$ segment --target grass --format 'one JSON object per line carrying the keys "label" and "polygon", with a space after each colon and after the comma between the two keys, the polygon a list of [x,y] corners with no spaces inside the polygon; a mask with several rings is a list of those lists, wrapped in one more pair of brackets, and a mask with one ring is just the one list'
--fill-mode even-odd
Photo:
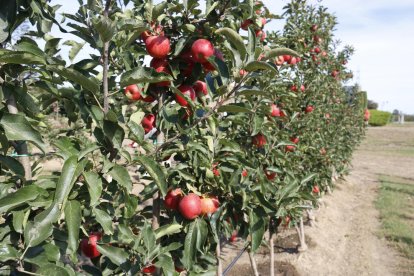
{"label": "grass", "polygon": [[409,179],[392,176],[381,175],[380,180],[381,184],[378,198],[376,202],[376,207],[379,209],[382,226],[381,235],[389,241],[391,246],[395,247],[407,261],[406,269],[408,270],[409,275],[414,275],[414,179]]}

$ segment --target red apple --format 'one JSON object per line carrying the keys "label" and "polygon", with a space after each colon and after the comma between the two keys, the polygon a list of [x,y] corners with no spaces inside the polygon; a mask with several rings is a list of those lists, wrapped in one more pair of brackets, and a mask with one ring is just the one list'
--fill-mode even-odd
{"label": "red apple", "polygon": [[290,61],[292,57],[289,55],[283,55],[283,58],[285,62],[290,63]]}
{"label": "red apple", "polygon": [[308,113],[312,112],[314,109],[315,108],[311,105],[310,105],[305,108],[305,112]]}
{"label": "red apple", "polygon": [[197,218],[201,213],[201,201],[199,196],[193,193],[191,193],[184,197],[183,197],[179,204],[179,211],[184,218],[191,220]]}
{"label": "red apple", "polygon": [[97,242],[102,239],[102,234],[98,232],[94,232],[96,233],[91,233],[89,236],[89,238],[86,238],[82,239],[80,246],[82,253],[86,256],[92,259],[93,258],[95,258],[101,255],[101,254],[97,249]]}
{"label": "red apple", "polygon": [[161,35],[159,36],[152,36],[148,37],[145,41],[146,49],[149,55],[155,58],[157,58],[162,59],[166,57],[170,51],[170,40],[166,37]]}
{"label": "red apple", "polygon": [[241,28],[244,30],[248,30],[248,26],[252,24],[254,22],[250,19],[248,19],[244,20],[241,24]]}
{"label": "red apple", "polygon": [[246,169],[244,169],[241,174],[242,174],[243,177],[247,177],[248,175],[248,173]]}
{"label": "red apple", "polygon": [[142,101],[150,103],[150,102],[154,102],[155,100],[155,98],[153,96],[149,95],[140,99],[142,99]]}
{"label": "red apple", "polygon": [[321,53],[321,49],[319,47],[315,47],[314,50],[314,52],[318,54]]}
{"label": "red apple", "polygon": [[276,104],[272,104],[271,107],[271,111],[270,116],[275,117],[280,117],[281,115],[281,111],[277,106]]}
{"label": "red apple", "polygon": [[219,202],[217,198],[215,196],[215,199],[209,197],[205,197],[201,198],[201,216],[210,215],[214,213],[218,210],[219,204]]}
{"label": "red apple", "polygon": [[266,24],[267,22],[266,18],[262,17],[261,19],[260,17],[261,24],[262,29]]}
{"label": "red apple", "polygon": [[256,33],[256,37],[260,38],[260,41],[263,42],[266,38],[267,35],[265,34],[267,33],[261,30],[256,30],[255,35]]}
{"label": "red apple", "polygon": [[[187,85],[181,85],[181,86],[177,88],[185,95],[189,97],[192,101],[194,101],[196,97],[194,89],[191,86]],[[175,99],[179,105],[184,106],[188,106],[188,103],[185,98],[179,95],[175,94]]]}
{"label": "red apple", "polygon": [[263,134],[260,133],[256,135],[252,138],[252,142],[254,146],[255,145],[257,148],[261,148],[267,143],[266,138]]}
{"label": "red apple", "polygon": [[145,133],[147,133],[151,131],[155,126],[155,122],[156,116],[153,114],[148,114],[142,119],[141,124],[143,126]]}
{"label": "red apple", "polygon": [[276,172],[269,171],[265,170],[265,172],[266,178],[270,181],[274,180],[276,178],[277,174]]}
{"label": "red apple", "polygon": [[173,210],[177,210],[180,202],[183,196],[183,194],[181,188],[176,188],[178,189],[171,190],[168,192],[164,200],[164,204],[166,208]]}
{"label": "red apple", "polygon": [[312,32],[316,32],[318,28],[318,25],[314,24],[310,27],[310,29]]}
{"label": "red apple", "polygon": [[298,62],[298,58],[294,57],[291,57],[290,61],[289,62],[290,65],[296,65]]}
{"label": "red apple", "polygon": [[204,82],[199,80],[194,83],[193,88],[195,92],[198,97],[202,97],[204,95],[208,95],[207,84]]}
{"label": "red apple", "polygon": [[280,66],[283,65],[284,61],[284,60],[283,56],[278,56],[275,61],[275,64]]}
{"label": "red apple", "polygon": [[297,144],[298,144],[299,140],[299,138],[297,137],[291,137],[290,140],[292,143]]}
{"label": "red apple", "polygon": [[305,86],[302,84],[300,88],[300,89],[303,93],[305,90]]}
{"label": "red apple", "polygon": [[291,145],[287,145],[286,147],[285,145],[285,152],[293,152],[295,150],[295,146]]}
{"label": "red apple", "polygon": [[234,231],[229,239],[229,242],[233,243],[237,240],[237,236],[238,234],[236,230],[234,230]]}
{"label": "red apple", "polygon": [[[140,90],[136,84],[132,84],[134,85],[130,85],[126,87],[125,88],[124,93],[126,97],[132,101],[136,101],[140,99],[141,97]],[[142,89],[141,90],[142,92]]]}
{"label": "red apple", "polygon": [[214,50],[215,50],[213,45],[209,40],[203,39],[197,39],[192,45],[191,51],[194,61],[201,63],[206,63],[208,58],[214,54]]}
{"label": "red apple", "polygon": [[319,187],[316,185],[315,185],[312,190],[312,192],[317,194],[318,193],[320,192]]}
{"label": "red apple", "polygon": [[297,86],[296,85],[292,85],[290,89],[292,92],[297,92]]}
{"label": "red apple", "polygon": [[142,273],[147,274],[153,274],[155,272],[156,268],[154,265],[150,265],[148,266],[147,266],[142,269]]}
{"label": "red apple", "polygon": [[365,109],[364,114],[364,121],[369,121],[370,117],[370,111],[367,109]]}

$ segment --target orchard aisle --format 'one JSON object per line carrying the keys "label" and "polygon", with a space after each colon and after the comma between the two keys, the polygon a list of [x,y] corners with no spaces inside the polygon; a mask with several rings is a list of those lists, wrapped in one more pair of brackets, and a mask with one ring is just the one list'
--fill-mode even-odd
{"label": "orchard aisle", "polygon": [[377,128],[369,128],[366,138],[354,155],[351,174],[346,177],[346,181],[339,181],[332,195],[328,195],[323,198],[324,204],[316,215],[317,223],[315,227],[306,229],[306,233],[315,245],[292,262],[301,275],[399,275],[398,264],[402,262],[395,251],[387,246],[386,241],[377,236],[380,229],[379,212],[374,206],[374,202],[378,195],[379,182],[378,175],[383,174],[409,178],[414,179],[414,156],[411,152],[414,145],[414,125],[398,126],[392,125],[387,127]]}
{"label": "orchard aisle", "polygon": [[[280,275],[289,276],[295,275],[312,276],[376,275],[374,276],[401,275],[399,264],[404,262],[393,249],[388,247],[386,240],[379,238],[380,224],[378,210],[374,207],[374,202],[378,195],[379,184],[378,179],[379,174],[397,176],[414,179],[414,124],[407,124],[403,126],[394,125],[378,128],[369,128],[365,139],[354,154],[351,173],[343,180],[339,180],[336,187],[331,195],[327,194],[323,197],[321,208],[315,212],[317,224],[313,227],[307,226],[305,232],[307,237],[309,249],[301,254],[296,253],[296,232],[292,229],[284,231],[278,235],[275,251],[278,252],[275,257],[277,268],[283,271]],[[248,255],[245,253],[228,275],[233,276],[252,275]],[[242,248],[242,241],[233,244],[229,244],[223,249],[224,261],[225,268]],[[262,276],[268,275],[269,260],[267,248],[263,248],[255,255]]]}

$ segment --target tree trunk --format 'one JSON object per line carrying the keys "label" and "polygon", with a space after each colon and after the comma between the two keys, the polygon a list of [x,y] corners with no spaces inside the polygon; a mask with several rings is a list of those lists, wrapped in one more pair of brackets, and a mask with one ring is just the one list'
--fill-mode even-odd
{"label": "tree trunk", "polygon": [[222,264],[220,256],[221,256],[221,252],[220,237],[216,247],[217,264],[217,276],[221,276],[223,275]]}
{"label": "tree trunk", "polygon": [[269,231],[269,235],[270,253],[270,276],[275,276],[275,263],[274,246],[274,233],[273,229],[270,229]]}
{"label": "tree trunk", "polygon": [[259,272],[258,271],[256,262],[254,256],[253,252],[249,251],[249,257],[251,265],[254,275],[255,276],[259,276]]}

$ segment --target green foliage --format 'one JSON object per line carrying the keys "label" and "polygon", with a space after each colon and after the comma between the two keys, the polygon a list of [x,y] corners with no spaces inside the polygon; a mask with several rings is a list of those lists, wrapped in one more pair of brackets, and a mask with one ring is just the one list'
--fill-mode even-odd
{"label": "green foliage", "polygon": [[389,123],[392,115],[390,112],[375,110],[369,110],[371,115],[369,119],[369,124],[372,126],[384,126]]}

